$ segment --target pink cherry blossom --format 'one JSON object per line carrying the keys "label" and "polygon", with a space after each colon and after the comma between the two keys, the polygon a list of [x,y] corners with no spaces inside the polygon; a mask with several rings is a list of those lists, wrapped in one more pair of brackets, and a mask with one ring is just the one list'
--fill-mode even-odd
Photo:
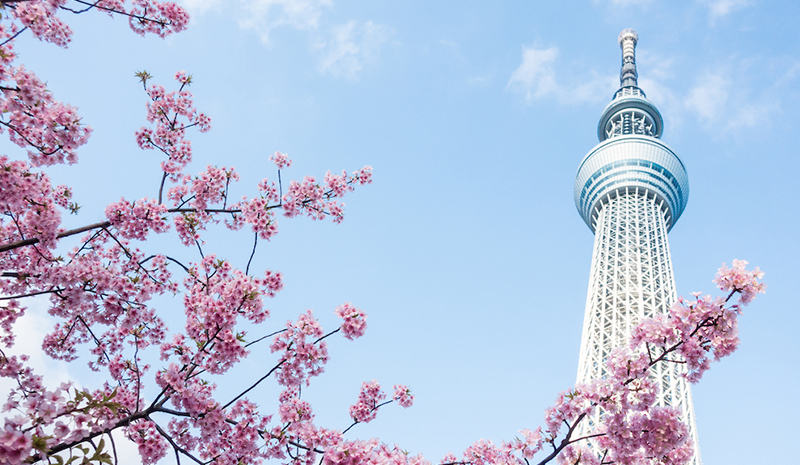
{"label": "pink cherry blossom", "polygon": [[287,154],[276,151],[273,155],[270,156],[270,160],[274,162],[279,169],[283,169],[291,167],[292,161]]}
{"label": "pink cherry blossom", "polygon": [[407,408],[413,406],[414,397],[411,393],[409,388],[404,385],[394,385],[393,387],[394,391],[393,400],[397,401],[402,407]]}
{"label": "pink cherry blossom", "polygon": [[371,421],[376,418],[378,408],[380,407],[381,403],[386,397],[385,393],[382,391],[378,382],[374,380],[367,382],[362,383],[361,391],[357,402],[349,408],[350,415],[355,422],[360,423],[366,423]]}
{"label": "pink cherry blossom", "polygon": [[336,308],[334,313],[343,320],[342,324],[340,327],[344,336],[348,339],[353,340],[359,338],[365,333],[366,327],[366,314],[361,310],[355,307],[349,302],[341,305]]}

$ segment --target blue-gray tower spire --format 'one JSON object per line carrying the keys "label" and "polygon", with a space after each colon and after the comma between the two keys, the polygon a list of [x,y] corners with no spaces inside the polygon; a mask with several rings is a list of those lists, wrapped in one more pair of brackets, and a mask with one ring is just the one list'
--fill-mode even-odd
{"label": "blue-gray tower spire", "polygon": [[638,35],[634,29],[625,29],[619,34],[618,41],[622,50],[622,66],[620,74],[620,87],[638,87],[638,74],[636,69],[635,56],[635,47],[638,41]]}

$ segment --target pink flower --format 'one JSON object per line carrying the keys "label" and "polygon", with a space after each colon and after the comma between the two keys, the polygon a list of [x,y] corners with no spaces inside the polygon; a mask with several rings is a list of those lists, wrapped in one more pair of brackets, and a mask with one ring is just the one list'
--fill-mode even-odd
{"label": "pink flower", "polygon": [[394,385],[393,387],[394,391],[393,400],[397,401],[402,407],[407,408],[413,405],[414,398],[410,391],[408,387],[404,385]]}
{"label": "pink flower", "polygon": [[270,160],[274,162],[278,168],[278,169],[282,169],[290,167],[292,163],[292,161],[287,154],[281,153],[277,150],[271,157],[270,155]]}
{"label": "pink flower", "polygon": [[342,325],[340,327],[344,336],[348,339],[353,340],[364,335],[366,328],[366,314],[361,310],[353,306],[352,303],[347,302],[339,306],[335,310],[335,315],[343,319]]}
{"label": "pink flower", "polygon": [[354,421],[360,423],[366,423],[371,421],[376,418],[378,408],[380,407],[381,403],[386,397],[385,393],[382,391],[378,382],[374,380],[370,382],[363,382],[358,401],[350,407],[350,414]]}

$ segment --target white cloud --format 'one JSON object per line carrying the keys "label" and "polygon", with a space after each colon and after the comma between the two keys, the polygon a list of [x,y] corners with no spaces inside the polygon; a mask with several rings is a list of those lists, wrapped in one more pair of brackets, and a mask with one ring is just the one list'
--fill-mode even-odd
{"label": "white cloud", "polygon": [[644,69],[646,72],[646,77],[661,80],[675,78],[675,72],[673,68],[675,62],[675,58],[670,56],[666,56],[652,52],[647,49],[636,50],[636,62],[640,70]]}
{"label": "white cloud", "polygon": [[[717,60],[700,69],[694,67],[686,68],[680,57],[656,55],[642,51],[637,58],[641,68],[645,69],[645,77],[639,79],[639,84],[669,123],[667,131],[693,121],[715,135],[734,133],[742,129],[770,125],[782,111],[782,96],[794,94],[800,74],[800,61],[787,56],[766,60],[759,60],[736,58]],[[588,102],[608,102],[619,85],[618,76],[605,76],[583,71],[578,73],[566,69],[559,58],[559,50],[555,47],[545,48],[523,47],[522,62],[509,79],[507,88],[522,93],[527,104],[546,99],[554,99],[563,104],[574,104]],[[688,69],[695,77],[687,91],[686,73]]]}
{"label": "white cloud", "polygon": [[508,81],[507,88],[524,93],[526,102],[530,105],[535,100],[547,97],[554,97],[563,103],[580,103],[590,101],[598,101],[609,97],[615,88],[616,77],[610,76],[602,76],[594,74],[589,78],[584,78],[581,82],[580,78],[564,82],[557,77],[554,65],[560,51],[555,47],[542,49],[523,47],[521,64],[514,72]]}
{"label": "white cloud", "polygon": [[558,50],[555,46],[547,49],[539,49],[523,47],[522,58],[522,63],[513,73],[508,83],[508,88],[514,88],[523,90],[526,95],[526,100],[529,104],[535,99],[540,98],[545,95],[555,93],[557,89],[557,85],[555,79],[555,72],[553,68],[553,63],[558,55]]}
{"label": "white cloud", "polygon": [[219,0],[181,0],[182,4],[189,9],[191,13],[198,15],[226,8],[236,18],[241,29],[256,33],[265,44],[270,44],[270,38],[273,31],[279,28],[289,28],[307,33],[311,51],[317,54],[318,58],[317,68],[320,73],[355,80],[366,64],[376,61],[382,47],[394,31],[389,27],[369,21],[358,21],[352,20],[339,24],[332,24],[327,17],[333,0],[230,0],[226,2]]}
{"label": "white cloud", "polygon": [[[631,5],[641,5],[653,2],[650,0],[606,0],[609,3],[616,5],[626,6]],[[604,0],[593,0],[593,3],[600,3]]]}
{"label": "white cloud", "polygon": [[679,124],[685,119],[698,121],[714,134],[728,134],[739,129],[770,125],[776,116],[782,112],[781,102],[788,89],[795,88],[800,69],[800,64],[790,58],[787,65],[785,60],[780,60],[784,65],[776,67],[787,71],[778,74],[770,72],[763,67],[753,67],[745,60],[730,60],[726,62],[719,62],[708,68],[714,71],[701,71],[692,86],[685,92],[675,90],[680,85],[670,85],[663,80],[640,80],[640,84],[670,122]]}
{"label": "white cloud", "polygon": [[470,78],[467,81],[468,84],[474,86],[484,86],[489,84],[493,80],[494,74],[490,72],[484,75],[477,75]]}
{"label": "white cloud", "polygon": [[361,23],[352,20],[346,23],[330,27],[327,35],[322,37],[315,46],[320,55],[318,70],[323,74],[355,80],[365,64],[375,61],[382,47],[394,31],[385,26],[368,21]]}
{"label": "white cloud", "polygon": [[287,26],[299,30],[317,30],[320,25],[320,19],[323,13],[323,8],[331,6],[331,0],[245,0],[243,4],[244,16],[239,22],[241,28],[248,30],[253,30],[258,33],[264,43],[269,43],[269,36],[272,29],[283,26]]}
{"label": "white cloud", "polygon": [[698,82],[690,89],[685,102],[687,108],[697,114],[700,119],[707,121],[715,120],[720,118],[727,103],[731,86],[731,79],[721,74],[716,74],[706,73],[698,79]]}
{"label": "white cloud", "polygon": [[619,78],[615,75],[598,75],[592,72],[592,77],[575,85],[560,87],[560,100],[567,103],[576,103],[606,101],[610,101],[613,93],[619,86]]}
{"label": "white cloud", "polygon": [[666,125],[665,131],[670,131],[675,128],[680,127],[683,121],[686,111],[684,96],[681,95],[667,84],[663,79],[639,78],[639,85],[646,93],[648,99],[656,104],[665,121]]}
{"label": "white cloud", "polygon": [[191,14],[201,14],[213,9],[217,8],[223,4],[221,0],[180,0],[181,5],[188,9]]}
{"label": "white cloud", "polygon": [[728,15],[733,12],[743,8],[750,4],[750,0],[700,0],[709,7],[709,19],[712,24],[718,19]]}
{"label": "white cloud", "polygon": [[775,101],[765,102],[748,103],[739,107],[735,113],[729,120],[727,124],[727,129],[735,130],[740,128],[753,127],[769,123],[773,114],[781,112],[780,105]]}
{"label": "white cloud", "polygon": [[[53,360],[43,352],[41,345],[45,335],[53,328],[56,320],[46,315],[47,299],[37,298],[26,301],[27,307],[24,315],[17,319],[13,326],[13,331],[16,336],[14,345],[9,348],[2,348],[7,355],[27,355],[29,358],[26,365],[32,368],[34,374],[43,376],[43,382],[48,389],[55,389],[62,383],[73,381],[73,385],[79,388],[80,384],[70,372],[68,362]],[[4,403],[8,394],[17,385],[8,378],[0,378],[0,403]]]}

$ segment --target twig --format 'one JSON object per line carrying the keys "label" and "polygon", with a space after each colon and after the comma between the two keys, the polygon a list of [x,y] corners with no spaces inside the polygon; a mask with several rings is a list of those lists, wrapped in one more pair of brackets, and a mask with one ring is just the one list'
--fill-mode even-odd
{"label": "twig", "polygon": [[248,261],[247,264],[245,274],[248,275],[250,266],[255,254],[257,246],[258,240],[258,233],[255,233],[255,238],[253,248]]}

